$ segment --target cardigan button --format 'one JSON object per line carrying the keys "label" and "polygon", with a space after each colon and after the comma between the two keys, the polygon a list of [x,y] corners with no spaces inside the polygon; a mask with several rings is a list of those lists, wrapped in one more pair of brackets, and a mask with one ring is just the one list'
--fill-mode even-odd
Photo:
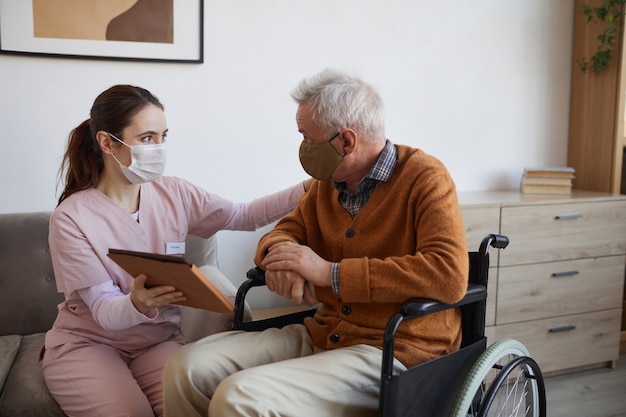
{"label": "cardigan button", "polygon": [[338,334],[332,334],[329,339],[331,343],[336,344],[334,343],[338,343],[340,338]]}
{"label": "cardigan button", "polygon": [[346,235],[347,238],[351,238],[355,236],[355,234],[354,230],[350,229],[348,230],[347,230],[345,235]]}
{"label": "cardigan button", "polygon": [[349,315],[351,312],[351,308],[348,306],[343,306],[342,309],[342,313],[345,315]]}

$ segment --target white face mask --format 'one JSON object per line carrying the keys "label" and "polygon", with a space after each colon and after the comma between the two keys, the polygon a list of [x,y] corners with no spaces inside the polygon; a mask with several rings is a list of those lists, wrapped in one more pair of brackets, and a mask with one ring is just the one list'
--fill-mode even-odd
{"label": "white face mask", "polygon": [[165,167],[166,159],[166,143],[147,145],[142,145],[132,146],[128,145],[114,135],[107,133],[114,139],[130,148],[131,158],[131,163],[128,167],[124,166],[113,154],[113,157],[118,163],[125,177],[133,184],[139,184],[154,181],[161,178]]}

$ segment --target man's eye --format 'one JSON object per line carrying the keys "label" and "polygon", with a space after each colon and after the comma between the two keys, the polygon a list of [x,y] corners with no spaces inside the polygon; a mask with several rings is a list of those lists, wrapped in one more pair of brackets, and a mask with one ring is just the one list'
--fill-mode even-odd
{"label": "man's eye", "polygon": [[163,143],[167,141],[167,134],[163,134],[165,135],[162,135],[161,140]]}

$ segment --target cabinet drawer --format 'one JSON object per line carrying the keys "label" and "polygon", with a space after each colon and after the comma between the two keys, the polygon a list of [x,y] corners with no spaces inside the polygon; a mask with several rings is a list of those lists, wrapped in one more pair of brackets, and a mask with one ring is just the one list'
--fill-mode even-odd
{"label": "cabinet drawer", "polygon": [[496,320],[497,324],[510,323],[548,317],[561,316],[591,311],[604,310],[621,307],[624,281],[624,271],[625,255],[605,257],[507,267],[501,267],[498,274],[498,286]]}
{"label": "cabinet drawer", "polygon": [[495,340],[503,338],[514,338],[522,342],[528,349],[531,355],[538,363],[543,373],[587,365],[598,364],[619,359],[619,332],[621,316],[621,308],[604,311],[511,324],[494,326],[495,331],[491,330],[489,334],[495,334]]}
{"label": "cabinet drawer", "polygon": [[626,252],[626,203],[622,201],[609,201],[605,202],[558,204],[506,207],[502,208],[501,233],[509,237],[511,242],[507,249],[501,251],[499,265],[504,266],[520,264],[622,254]]}
{"label": "cabinet drawer", "polygon": [[[482,240],[486,235],[499,233],[500,223],[500,209],[498,205],[494,207],[462,207],[462,212],[467,241],[468,251],[477,251]],[[491,258],[491,265],[497,265],[497,253],[494,251]]]}

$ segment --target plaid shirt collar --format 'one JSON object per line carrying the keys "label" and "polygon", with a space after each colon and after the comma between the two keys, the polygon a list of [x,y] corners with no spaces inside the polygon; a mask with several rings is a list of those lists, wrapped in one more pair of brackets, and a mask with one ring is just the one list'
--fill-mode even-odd
{"label": "plaid shirt collar", "polygon": [[388,139],[384,148],[377,161],[368,174],[359,182],[356,192],[352,192],[347,189],[345,182],[333,183],[333,185],[339,192],[338,201],[342,207],[348,211],[353,219],[369,200],[374,191],[380,183],[388,181],[397,163],[397,149]]}
{"label": "plaid shirt collar", "polygon": [[387,138],[386,144],[379,158],[365,178],[367,178],[381,182],[387,182],[391,176],[397,162],[397,150],[393,144]]}
{"label": "plaid shirt collar", "polygon": [[[376,184],[380,182],[387,182],[392,174],[397,162],[397,150],[391,141],[387,139],[384,149],[375,164],[369,172],[359,183],[357,187],[357,194],[365,182],[369,182],[374,181]],[[333,186],[339,191],[343,191],[347,190],[345,182],[338,182],[340,183],[333,182]]]}

